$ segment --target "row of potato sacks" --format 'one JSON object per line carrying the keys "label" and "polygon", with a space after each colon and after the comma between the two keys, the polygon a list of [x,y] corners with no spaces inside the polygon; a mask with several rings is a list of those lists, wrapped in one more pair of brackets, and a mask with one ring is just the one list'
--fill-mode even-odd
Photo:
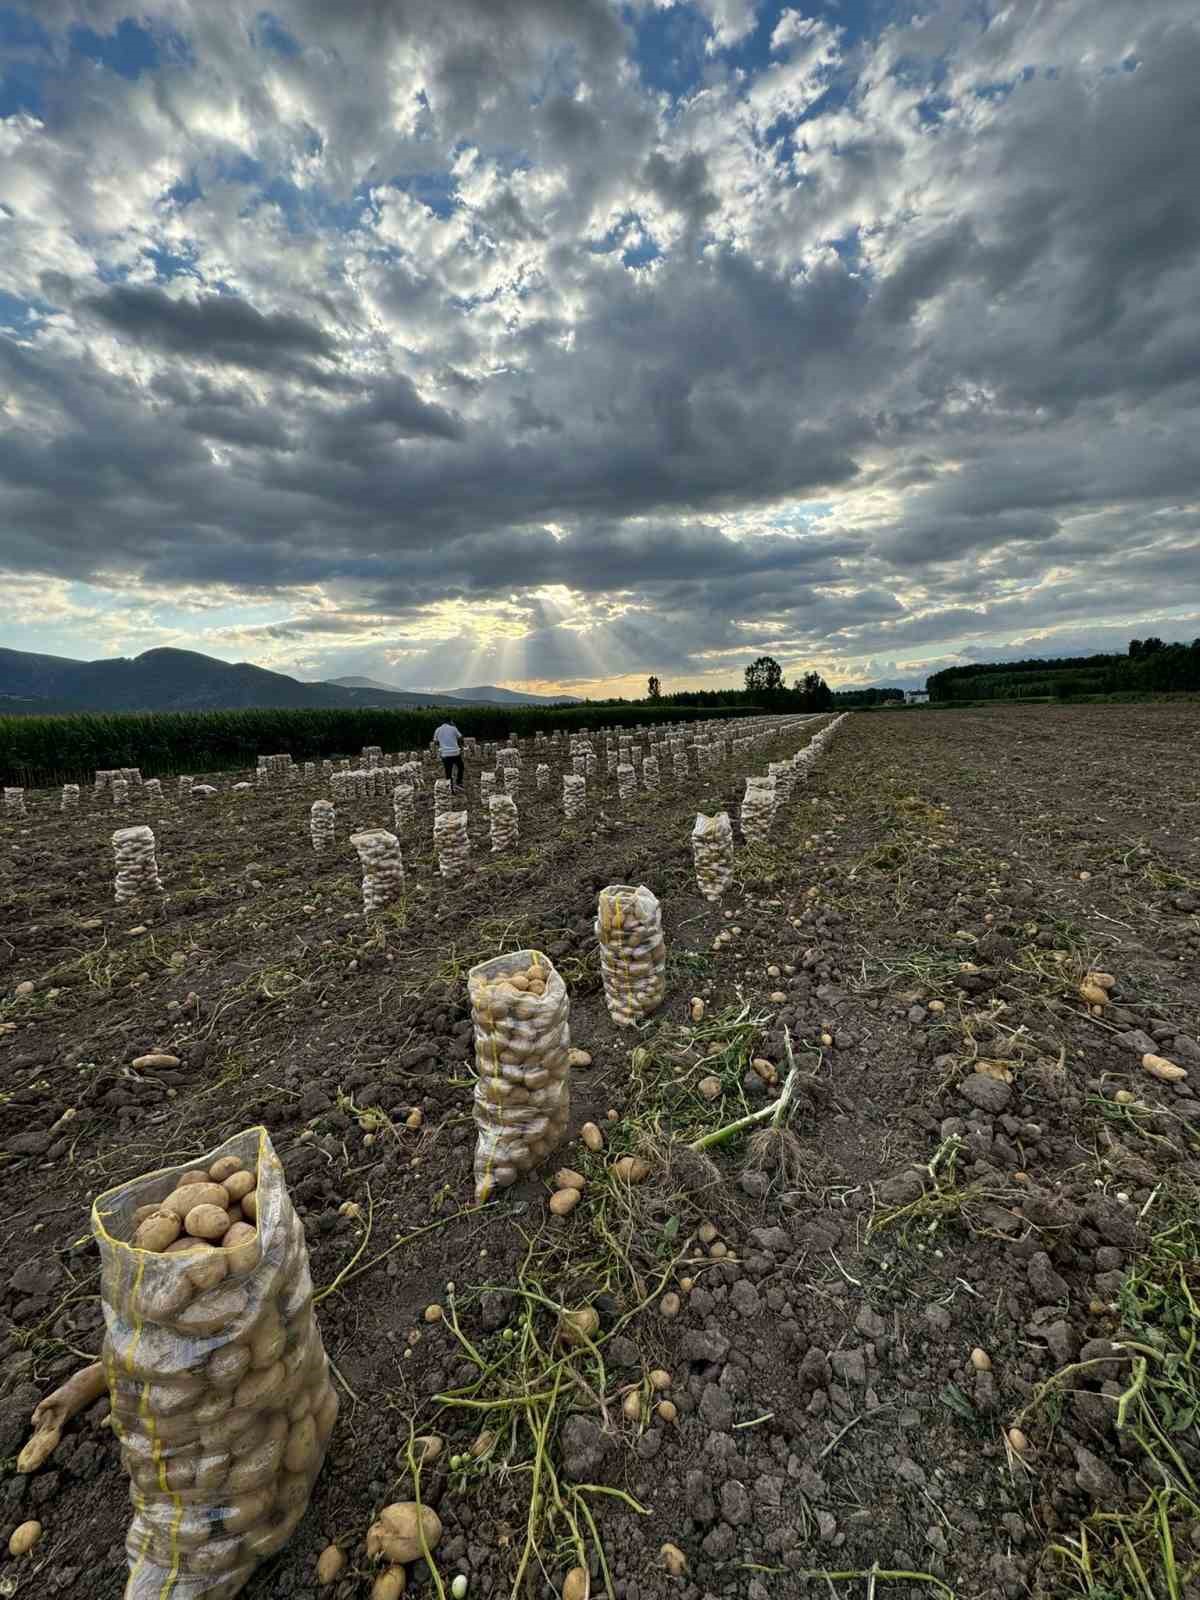
{"label": "row of potato sacks", "polygon": [[125,1600],[227,1600],[238,1593],[258,1564],[283,1548],[304,1514],[337,1417],[338,1403],[315,1318],[304,1230],[288,1196],[282,1167],[264,1128],[252,1128],[236,1135],[190,1168],[178,1167],[144,1176],[95,1200],[91,1224],[101,1252],[101,1292],[106,1328],[102,1351],[114,1423],[135,1509],[126,1540],[130,1568]]}

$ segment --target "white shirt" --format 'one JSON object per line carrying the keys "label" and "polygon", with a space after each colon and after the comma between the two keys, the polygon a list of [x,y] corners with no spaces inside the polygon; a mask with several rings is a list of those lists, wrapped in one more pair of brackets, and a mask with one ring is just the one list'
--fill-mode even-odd
{"label": "white shirt", "polygon": [[434,737],[438,745],[440,756],[444,758],[460,755],[460,736],[456,727],[449,723],[444,723],[435,730]]}

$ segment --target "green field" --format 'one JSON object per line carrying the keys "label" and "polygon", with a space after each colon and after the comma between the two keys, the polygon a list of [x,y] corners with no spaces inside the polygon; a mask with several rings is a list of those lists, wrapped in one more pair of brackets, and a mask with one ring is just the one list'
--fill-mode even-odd
{"label": "green field", "polygon": [[629,726],[761,714],[763,708],[741,704],[698,707],[625,703],[613,706],[551,707],[482,707],[448,713],[445,708],[400,710],[360,709],[262,709],[183,713],[75,714],[0,718],[0,783],[35,787],[90,779],[96,768],[140,767],[146,777],[254,766],[259,753],[288,753],[296,760],[354,756],[367,744],[391,751],[422,748],[449,714],[464,735],[494,740],[563,728],[577,730],[611,724]]}

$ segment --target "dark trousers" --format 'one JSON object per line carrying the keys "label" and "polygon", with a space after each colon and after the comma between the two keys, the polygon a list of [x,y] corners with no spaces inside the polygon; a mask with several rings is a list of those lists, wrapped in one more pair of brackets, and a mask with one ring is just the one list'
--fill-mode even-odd
{"label": "dark trousers", "polygon": [[465,785],[465,772],[463,759],[461,752],[456,756],[442,756],[443,765],[446,777],[452,784],[456,783],[460,786]]}

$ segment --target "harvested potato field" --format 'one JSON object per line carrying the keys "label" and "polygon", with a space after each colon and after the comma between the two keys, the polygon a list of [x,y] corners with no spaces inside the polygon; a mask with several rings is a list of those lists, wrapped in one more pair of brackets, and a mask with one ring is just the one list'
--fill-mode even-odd
{"label": "harvested potato field", "polygon": [[[1200,1594],[1197,1145],[1200,1067],[1200,707],[1184,704],[858,715],[843,720],[812,762],[790,763],[831,720],[785,723],[754,748],[659,759],[658,788],[646,789],[644,737],[631,762],[543,741],[486,788],[514,798],[520,828],[500,835],[479,783],[492,762],[468,755],[465,837],[448,873],[435,852],[433,764],[402,805],[387,782],[276,767],[147,792],[139,775],[70,797],[30,790],[0,813],[0,1046],[5,1250],[0,1292],[0,1593],[79,1597],[121,1593],[132,1508],[119,1434],[102,1375],[70,1394],[60,1435],[23,1458],[35,1406],[100,1355],[102,1256],[89,1224],[96,1197],[166,1168],[197,1191],[149,1196],[167,1250],[208,1271],[225,1227],[255,1231],[249,1176],[262,1127],[312,1275],[311,1298],[294,1254],[280,1260],[278,1304],[237,1343],[287,1365],[291,1327],[313,1306],[338,1412],[317,1369],[280,1452],[330,1438],[310,1502],[238,1590],[249,1597],[530,1596],[760,1600],[778,1596],[1168,1597]],[[169,1577],[176,1600],[219,1592],[197,1561],[249,1562],[239,1523],[200,1528]],[[491,1117],[516,1088],[546,1113],[477,1159],[476,1095]],[[529,1064],[506,1076],[485,1052],[508,1018],[527,1018]],[[113,832],[150,826],[135,855],[137,898],[115,901]],[[739,823],[745,780],[775,768],[778,803],[766,828],[756,799],[749,844]],[[277,1491],[232,1450],[247,1489],[227,1498],[248,1525]],[[734,821],[732,873],[704,828],[697,885],[693,824],[724,809]],[[221,1406],[217,1379],[174,1394],[178,1413]],[[586,809],[564,816],[564,776],[583,778]]]}

